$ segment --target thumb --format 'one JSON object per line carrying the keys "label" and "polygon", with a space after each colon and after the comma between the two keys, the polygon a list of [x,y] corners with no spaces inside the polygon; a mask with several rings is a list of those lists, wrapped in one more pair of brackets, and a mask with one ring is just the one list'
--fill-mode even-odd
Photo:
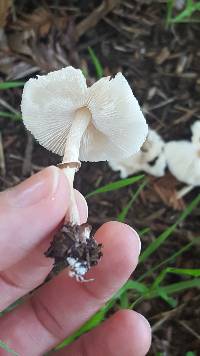
{"label": "thumb", "polygon": [[[43,239],[55,229],[65,216],[68,208],[69,186],[66,178],[60,169],[53,166],[47,168],[33,176],[17,186],[4,192],[0,193],[0,248],[1,252],[0,267],[0,271],[9,267],[24,257]],[[87,215],[86,202],[83,203],[83,197],[76,193],[77,203],[81,215]]]}

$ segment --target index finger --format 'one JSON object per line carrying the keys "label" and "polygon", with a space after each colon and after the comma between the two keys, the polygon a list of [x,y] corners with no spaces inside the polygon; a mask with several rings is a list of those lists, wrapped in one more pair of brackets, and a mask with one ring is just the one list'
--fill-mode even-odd
{"label": "index finger", "polygon": [[65,215],[68,208],[68,199],[69,193],[68,183],[63,173],[57,168],[52,166],[47,168],[28,179],[19,185],[4,192],[0,193],[0,246],[1,250],[0,271],[4,270],[19,261],[33,249],[42,239],[53,231],[62,220]]}

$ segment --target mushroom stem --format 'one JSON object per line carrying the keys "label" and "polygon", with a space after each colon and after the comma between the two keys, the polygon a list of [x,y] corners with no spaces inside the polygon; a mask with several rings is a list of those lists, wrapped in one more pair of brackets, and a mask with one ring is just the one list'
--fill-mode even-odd
{"label": "mushroom stem", "polygon": [[[76,172],[78,168],[79,160],[79,153],[81,141],[83,135],[91,119],[91,115],[90,111],[86,108],[82,108],[77,111],[69,132],[66,143],[65,150],[62,163],[68,163],[69,165],[68,167],[64,167],[63,170],[64,173],[68,179],[70,188],[70,204],[69,217],[71,225],[80,225],[80,220],[73,187],[74,177]],[[70,167],[70,162],[74,163]],[[75,167],[74,165],[75,162]],[[76,165],[77,162],[77,167]]]}

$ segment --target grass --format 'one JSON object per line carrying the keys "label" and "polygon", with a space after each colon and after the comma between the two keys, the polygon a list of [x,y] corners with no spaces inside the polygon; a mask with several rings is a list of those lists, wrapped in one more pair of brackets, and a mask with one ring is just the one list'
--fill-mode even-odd
{"label": "grass", "polygon": [[17,81],[15,82],[0,82],[0,90],[12,89],[15,88],[22,87],[24,86],[24,82]]}
{"label": "grass", "polygon": [[12,119],[14,121],[20,121],[21,119],[21,115],[16,113],[15,115],[15,113],[0,111],[0,117]]}
{"label": "grass", "polygon": [[175,8],[175,1],[173,0],[168,0],[167,5],[167,24],[172,24],[184,22],[198,22],[200,21],[200,17],[198,18],[194,18],[194,14],[198,14],[200,10],[200,1],[186,0],[185,4],[182,10],[175,16],[173,16],[173,15]]}
{"label": "grass", "polygon": [[[0,90],[6,90],[16,88],[22,87],[24,86],[24,82],[17,81],[15,82],[1,82],[0,85]],[[0,111],[0,117],[4,118],[8,118],[14,121],[18,121],[21,120],[21,116],[20,113],[15,112],[17,113],[6,111]]]}
{"label": "grass", "polygon": [[103,66],[102,66],[100,61],[94,51],[91,47],[88,47],[88,51],[93,65],[95,69],[96,75],[97,78],[99,79],[103,77],[104,73],[104,71]]}
{"label": "grass", "polygon": [[142,254],[139,261],[144,263],[148,257],[154,253],[165,241],[173,232],[180,223],[186,219],[186,218],[200,202],[200,195],[198,195],[189,205],[181,214],[175,224],[174,224],[167,229],[154,241],[150,244]]}
{"label": "grass", "polygon": [[123,179],[113,182],[112,182],[97,189],[91,192],[86,195],[86,198],[89,198],[98,194],[106,193],[121,189],[122,188],[129,186],[137,182],[143,178],[145,176],[143,175],[137,175],[139,176],[134,176],[130,178]]}
{"label": "grass", "polygon": [[124,206],[119,214],[118,213],[117,220],[120,222],[124,222],[128,213],[130,209],[133,205],[139,195],[144,188],[147,184],[148,182],[146,178],[143,182],[144,183],[141,183],[136,191],[137,192],[132,192],[132,196],[129,202]]}
{"label": "grass", "polygon": [[10,354],[17,356],[18,356],[20,355],[13,350],[14,349],[9,348],[7,344],[6,344],[2,341],[0,339],[0,348],[6,351]]}

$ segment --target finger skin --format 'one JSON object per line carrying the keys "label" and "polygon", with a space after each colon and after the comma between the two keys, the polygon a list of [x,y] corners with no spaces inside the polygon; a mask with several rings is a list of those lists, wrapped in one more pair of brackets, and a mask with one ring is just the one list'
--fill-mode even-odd
{"label": "finger skin", "polygon": [[[149,323],[142,315],[130,310],[124,310],[116,313],[102,324],[88,333],[79,338],[78,340],[68,347],[53,354],[56,356],[68,356],[81,355],[85,352],[86,356],[102,356],[106,355],[111,356],[145,356],[150,348],[151,340],[151,331]],[[53,356],[52,352],[51,356]]]}
{"label": "finger skin", "polygon": [[74,279],[70,279],[64,270],[60,275],[37,291],[27,303],[19,307],[15,310],[0,319],[0,339],[6,343],[22,356],[28,355],[30,356],[41,355],[53,347],[78,328],[94,314],[102,305],[107,300],[123,285],[137,265],[140,247],[138,238],[131,228],[124,224],[116,222],[105,223],[97,232],[96,237],[97,241],[103,242],[104,248],[104,256],[98,266],[92,270],[88,276],[95,278],[95,282],[81,283],[77,283]]}
{"label": "finger skin", "polygon": [[15,264],[29,253],[44,237],[49,235],[58,225],[64,217],[68,208],[69,185],[63,173],[57,168],[52,166],[47,168],[28,179],[24,182],[17,186],[0,194],[0,244],[1,248],[0,271],[4,270]]}
{"label": "finger skin", "polygon": [[[0,311],[4,310],[7,307],[15,301],[35,288],[42,283],[47,275],[50,271],[53,265],[53,259],[47,258],[44,256],[44,252],[48,249],[50,242],[52,238],[52,234],[47,237],[44,236],[44,239],[23,258],[12,266],[4,271],[0,272]],[[80,223],[85,223],[87,220],[88,211],[86,202],[83,196],[77,191],[75,191],[75,195],[80,218]]]}

